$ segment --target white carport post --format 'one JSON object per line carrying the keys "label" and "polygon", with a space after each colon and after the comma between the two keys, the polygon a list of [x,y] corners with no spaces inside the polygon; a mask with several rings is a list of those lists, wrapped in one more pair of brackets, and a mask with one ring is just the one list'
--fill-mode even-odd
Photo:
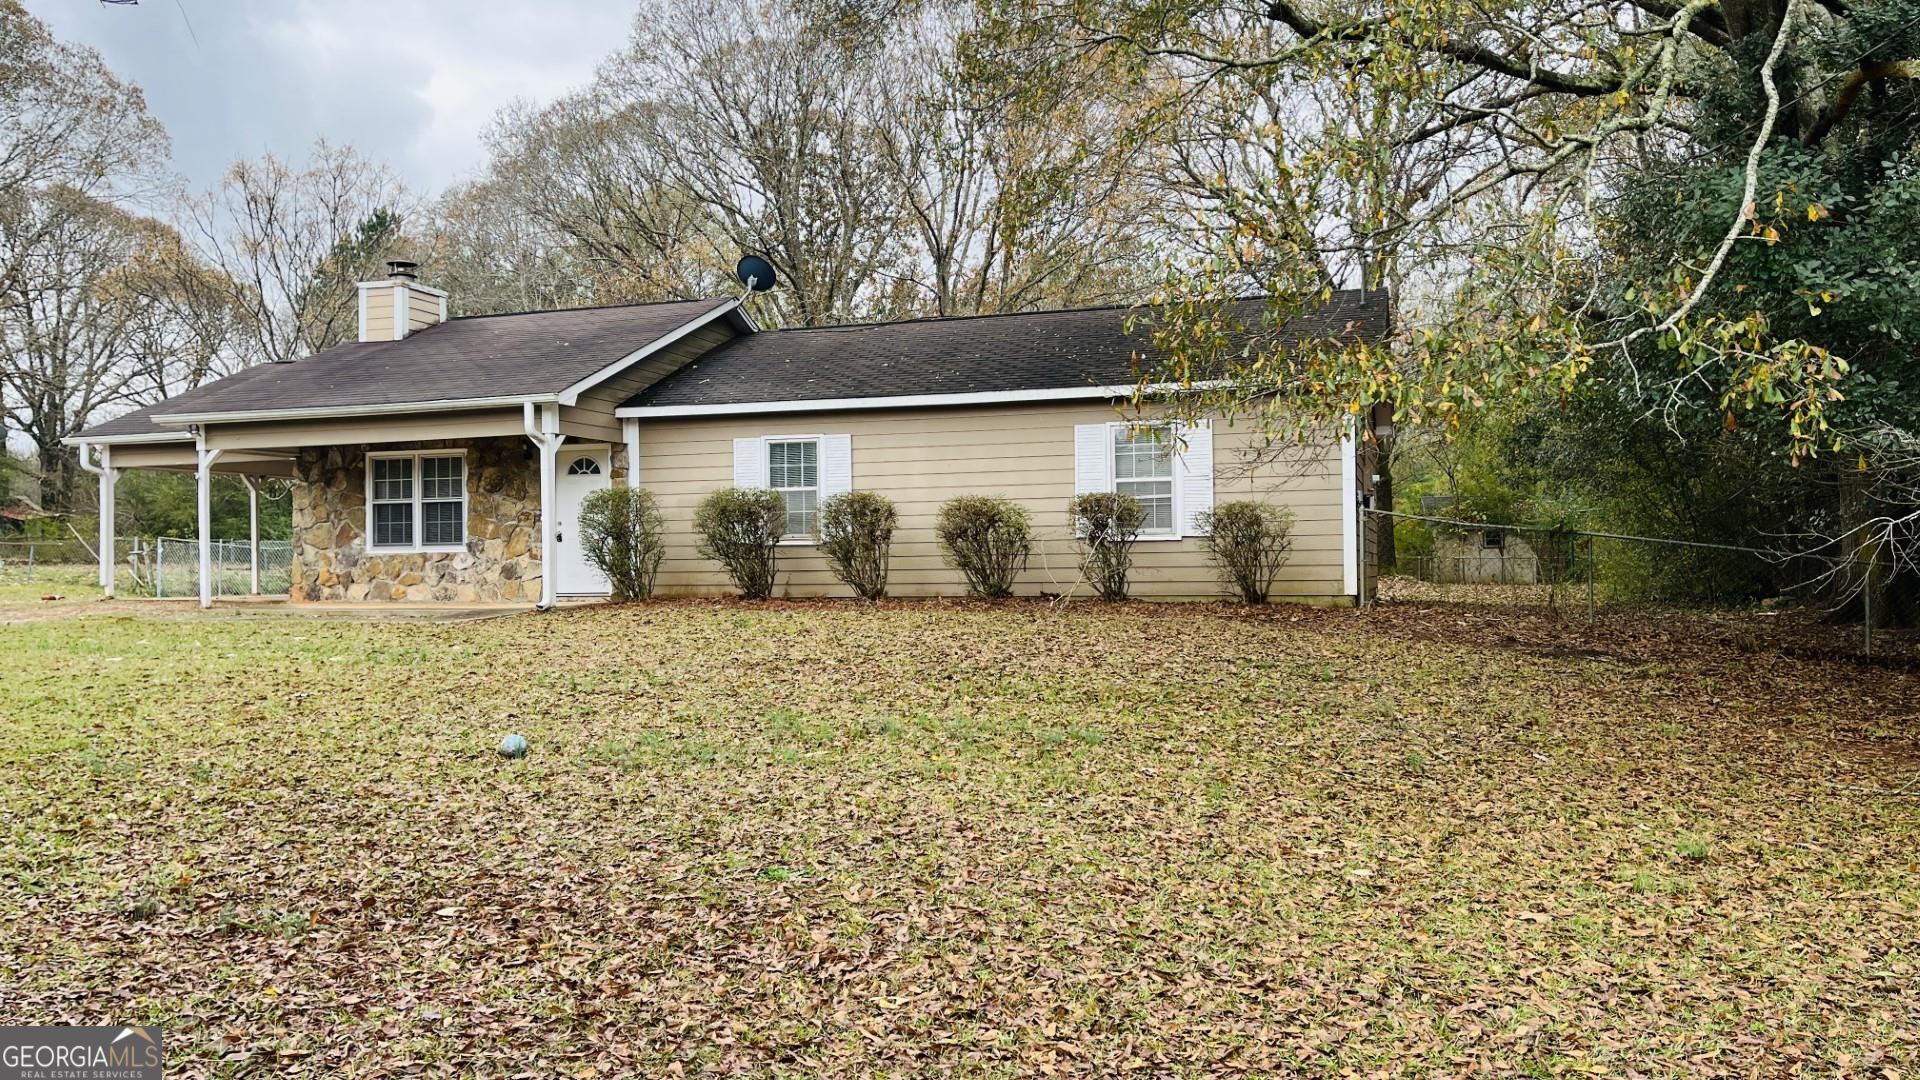
{"label": "white carport post", "polygon": [[547,404],[538,407],[531,401],[523,403],[523,425],[527,436],[539,450],[540,495],[541,507],[541,593],[538,607],[543,610],[551,608],[557,600],[556,545],[555,522],[557,514],[557,453],[565,437],[559,431],[559,405]]}
{"label": "white carport post", "polygon": [[204,430],[196,433],[196,471],[198,514],[199,575],[200,608],[211,608],[212,598],[211,517],[211,479],[213,466],[221,454],[221,450],[207,447]]}
{"label": "white carport post", "polygon": [[115,575],[115,512],[116,500],[115,491],[118,471],[112,468],[110,446],[98,446],[98,464],[91,461],[93,447],[82,443],[79,447],[79,460],[83,469],[99,477],[98,513],[99,525],[98,545],[99,581],[105,597],[110,598],[114,595]]}
{"label": "white carport post", "polygon": [[242,474],[242,479],[248,491],[250,542],[250,595],[260,596],[261,563],[259,519],[259,480],[250,474]]}

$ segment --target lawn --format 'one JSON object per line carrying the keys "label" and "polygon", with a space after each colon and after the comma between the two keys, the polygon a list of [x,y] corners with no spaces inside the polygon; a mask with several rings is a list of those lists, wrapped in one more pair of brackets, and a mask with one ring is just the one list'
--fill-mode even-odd
{"label": "lawn", "polygon": [[[172,1075],[753,1075],[1292,1074],[1920,1075],[1920,852],[1912,673],[1754,655],[1700,633],[1580,628],[1437,609],[1245,614],[1228,608],[669,603],[456,623],[117,615],[0,625],[0,1023],[141,1021],[165,1026]],[[515,763],[492,752],[504,732],[525,733],[533,752]]]}

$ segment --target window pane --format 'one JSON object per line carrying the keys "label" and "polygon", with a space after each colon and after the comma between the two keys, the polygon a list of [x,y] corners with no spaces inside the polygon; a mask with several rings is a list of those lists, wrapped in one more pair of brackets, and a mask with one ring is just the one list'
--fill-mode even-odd
{"label": "window pane", "polygon": [[1142,531],[1148,533],[1171,533],[1174,527],[1173,514],[1172,481],[1168,480],[1150,480],[1146,481],[1117,481],[1115,487],[1116,493],[1132,495],[1139,501],[1145,514]]}
{"label": "window pane", "polygon": [[434,457],[421,459],[421,486],[423,499],[457,499],[461,497],[464,484],[464,460],[459,457]]}
{"label": "window pane", "polygon": [[373,507],[373,546],[412,546],[413,540],[412,503],[376,503]]}
{"label": "window pane", "polygon": [[1172,475],[1172,443],[1164,433],[1151,429],[1133,429],[1122,427],[1115,430],[1114,457],[1114,475],[1116,480],[1148,479],[1170,479]]}
{"label": "window pane", "polygon": [[461,502],[456,501],[422,503],[422,543],[427,546],[451,546],[464,544],[464,525]]}
{"label": "window pane", "polygon": [[412,496],[412,458],[374,458],[371,463],[373,472],[373,498],[380,501],[391,500],[410,500]]}
{"label": "window pane", "polygon": [[782,493],[787,511],[786,536],[812,535],[817,519],[818,499],[817,490],[789,490]]}
{"label": "window pane", "polygon": [[774,442],[768,445],[769,486],[775,488],[816,487],[818,482],[817,456],[818,448],[816,441],[798,441]]}

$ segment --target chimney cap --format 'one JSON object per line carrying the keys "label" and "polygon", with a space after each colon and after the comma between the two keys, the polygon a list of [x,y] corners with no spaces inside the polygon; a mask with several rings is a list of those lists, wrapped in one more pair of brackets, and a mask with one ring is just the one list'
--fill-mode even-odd
{"label": "chimney cap", "polygon": [[390,260],[386,263],[390,278],[412,280],[417,278],[417,263],[409,260],[396,259]]}

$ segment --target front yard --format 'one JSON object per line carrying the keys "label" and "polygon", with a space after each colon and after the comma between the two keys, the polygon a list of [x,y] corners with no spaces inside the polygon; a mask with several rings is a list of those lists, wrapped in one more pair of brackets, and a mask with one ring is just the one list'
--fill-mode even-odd
{"label": "front yard", "polygon": [[[1227,608],[675,603],[447,623],[117,616],[0,625],[0,1023],[144,1021],[165,1026],[172,1075],[865,1075],[1533,1073],[1913,1076],[1920,1051],[1920,826],[1912,674],[1754,655],[1708,643],[1670,649],[1644,634],[1501,626],[1436,610],[1238,612]],[[505,731],[525,733],[533,753],[512,763],[492,751]]]}

